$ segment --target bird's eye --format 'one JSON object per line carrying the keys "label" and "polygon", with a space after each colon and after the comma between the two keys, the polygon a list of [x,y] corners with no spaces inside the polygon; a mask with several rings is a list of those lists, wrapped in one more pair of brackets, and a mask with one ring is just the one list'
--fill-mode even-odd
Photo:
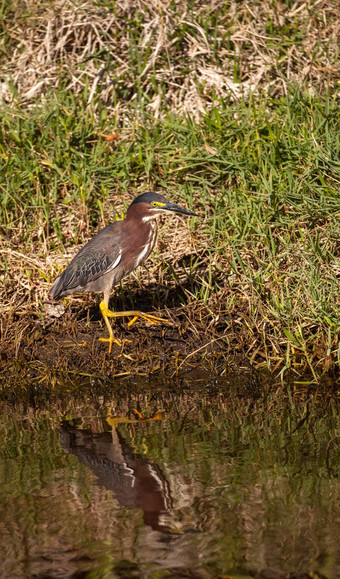
{"label": "bird's eye", "polygon": [[150,203],[152,204],[151,205],[154,207],[162,208],[165,207],[166,204],[164,203],[159,202],[155,201]]}

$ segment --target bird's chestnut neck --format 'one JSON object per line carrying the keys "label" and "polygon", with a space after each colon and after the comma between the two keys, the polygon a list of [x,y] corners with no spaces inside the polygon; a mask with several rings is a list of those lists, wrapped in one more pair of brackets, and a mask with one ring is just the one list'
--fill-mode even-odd
{"label": "bird's chestnut neck", "polygon": [[163,212],[155,210],[150,210],[149,204],[145,203],[138,203],[136,204],[130,205],[127,211],[126,219],[127,221],[136,220],[140,220],[144,222],[150,221],[155,219]]}

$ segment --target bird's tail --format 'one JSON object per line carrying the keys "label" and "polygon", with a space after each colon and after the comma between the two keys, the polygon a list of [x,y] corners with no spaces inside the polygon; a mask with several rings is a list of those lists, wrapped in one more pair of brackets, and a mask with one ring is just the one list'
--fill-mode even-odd
{"label": "bird's tail", "polygon": [[62,276],[59,276],[55,281],[50,291],[49,292],[49,298],[53,300],[53,301],[57,301],[61,299],[63,296],[63,285]]}

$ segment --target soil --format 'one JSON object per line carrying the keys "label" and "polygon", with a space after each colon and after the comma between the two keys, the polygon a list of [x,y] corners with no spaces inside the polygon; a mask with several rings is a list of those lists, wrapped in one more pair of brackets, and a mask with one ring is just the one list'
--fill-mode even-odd
{"label": "soil", "polygon": [[[246,311],[239,310],[237,320],[220,301],[212,311],[208,306],[190,304],[182,305],[177,291],[172,297],[169,293],[167,303],[172,305],[162,310],[158,307],[162,301],[152,305],[153,291],[137,291],[131,294],[133,301],[127,293],[115,297],[113,305],[117,311],[136,309],[163,318],[165,323],[154,325],[141,319],[128,329],[128,317],[110,321],[115,337],[122,342],[121,346],[113,344],[111,354],[107,343],[99,340],[109,335],[94,296],[73,296],[63,303],[59,302],[57,308],[49,303],[38,304],[31,302],[16,303],[16,308],[0,320],[1,330],[0,351],[1,377],[23,375],[53,379],[63,373],[99,378],[156,374],[170,378],[183,375],[193,371],[207,373],[212,376],[227,376],[233,371],[249,371],[273,376],[277,380],[283,378],[282,369],[287,380],[292,375],[293,380],[316,381],[314,376],[297,352],[290,370],[284,368],[284,352],[269,353],[265,348],[257,346]],[[334,365],[331,377],[332,384],[340,378]],[[322,372],[322,380],[331,373],[329,368]]]}
{"label": "soil", "polygon": [[193,324],[185,309],[161,311],[142,303],[134,304],[137,309],[168,319],[162,324],[154,325],[140,319],[129,329],[127,325],[128,318],[113,320],[111,324],[116,338],[122,342],[121,347],[114,343],[110,354],[108,343],[99,341],[99,338],[107,338],[108,334],[97,305],[93,301],[89,308],[86,298],[81,309],[81,300],[73,306],[69,302],[63,315],[57,318],[47,315],[13,315],[11,321],[8,317],[0,349],[0,359],[3,367],[17,363],[31,368],[40,366],[61,371],[72,371],[81,374],[108,376],[127,374],[151,374],[156,372],[173,374],[195,368],[221,373],[231,364],[240,363],[242,355],[235,353],[231,356],[229,340],[225,334],[225,324],[213,328],[210,333]]}

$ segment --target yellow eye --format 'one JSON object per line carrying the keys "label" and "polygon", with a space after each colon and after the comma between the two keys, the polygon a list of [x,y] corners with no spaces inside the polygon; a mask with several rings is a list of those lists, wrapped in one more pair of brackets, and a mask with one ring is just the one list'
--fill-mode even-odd
{"label": "yellow eye", "polygon": [[162,208],[167,204],[155,201],[150,204],[154,207],[158,207]]}

